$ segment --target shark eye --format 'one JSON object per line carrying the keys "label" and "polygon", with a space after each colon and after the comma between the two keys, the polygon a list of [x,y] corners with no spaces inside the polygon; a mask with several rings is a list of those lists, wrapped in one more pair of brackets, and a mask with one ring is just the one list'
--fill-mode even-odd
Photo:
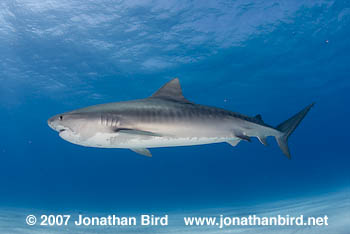
{"label": "shark eye", "polygon": [[63,116],[61,116],[63,115],[59,116],[59,120],[63,120]]}

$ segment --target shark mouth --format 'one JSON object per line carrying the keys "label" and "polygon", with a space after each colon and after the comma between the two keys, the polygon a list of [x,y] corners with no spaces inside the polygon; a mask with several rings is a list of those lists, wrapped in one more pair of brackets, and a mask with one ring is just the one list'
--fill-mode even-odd
{"label": "shark mouth", "polygon": [[61,128],[57,130],[59,134],[61,134],[65,132],[69,132],[74,133],[70,128],[64,127],[65,128]]}
{"label": "shark mouth", "polygon": [[60,128],[57,130],[59,134],[59,135],[64,133],[65,134],[76,134],[71,128],[65,127],[61,127],[63,128]]}

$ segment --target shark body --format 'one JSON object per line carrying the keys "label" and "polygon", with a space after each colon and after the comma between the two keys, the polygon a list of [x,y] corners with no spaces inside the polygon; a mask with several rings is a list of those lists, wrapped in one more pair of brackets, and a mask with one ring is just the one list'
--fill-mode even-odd
{"label": "shark body", "polygon": [[289,158],[291,157],[287,143],[288,138],[314,104],[308,106],[286,121],[275,127],[265,124],[260,115],[252,117],[219,108],[206,106],[193,103],[184,98],[179,81],[176,77],[166,84],[150,97],[144,99],[96,105],[53,116],[47,121],[50,127],[59,132],[59,136],[68,142],[89,147],[112,148],[127,148],[146,156],[152,156],[148,148],[161,147],[196,145],[225,142],[235,147],[242,140],[251,142],[251,137],[257,137],[263,145],[267,145],[266,140],[267,136],[274,136],[283,153]]}

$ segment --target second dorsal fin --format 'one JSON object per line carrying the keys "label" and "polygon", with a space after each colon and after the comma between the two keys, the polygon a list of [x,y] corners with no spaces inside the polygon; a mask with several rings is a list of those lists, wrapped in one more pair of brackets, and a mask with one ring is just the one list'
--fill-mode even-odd
{"label": "second dorsal fin", "polygon": [[258,114],[254,117],[257,119],[263,121],[262,118],[263,117],[259,114]]}
{"label": "second dorsal fin", "polygon": [[175,78],[168,82],[164,85],[151,96],[152,97],[157,98],[161,98],[175,100],[175,101],[188,102],[189,104],[189,101],[183,96],[182,91],[179,80],[178,78]]}

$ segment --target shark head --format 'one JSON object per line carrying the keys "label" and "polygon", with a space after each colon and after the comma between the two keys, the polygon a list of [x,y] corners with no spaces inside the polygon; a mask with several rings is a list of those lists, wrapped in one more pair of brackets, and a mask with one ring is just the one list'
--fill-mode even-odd
{"label": "shark head", "polygon": [[85,113],[67,112],[69,113],[64,113],[56,115],[48,119],[48,125],[54,130],[58,132],[60,137],[68,141],[76,144],[80,144],[94,134],[96,130],[96,123],[100,120],[93,115]]}
{"label": "shark head", "polygon": [[59,114],[52,117],[48,119],[48,125],[54,130],[58,132],[68,131],[72,131],[73,132],[77,122],[79,122],[79,117],[75,115],[63,113],[64,114]]}

